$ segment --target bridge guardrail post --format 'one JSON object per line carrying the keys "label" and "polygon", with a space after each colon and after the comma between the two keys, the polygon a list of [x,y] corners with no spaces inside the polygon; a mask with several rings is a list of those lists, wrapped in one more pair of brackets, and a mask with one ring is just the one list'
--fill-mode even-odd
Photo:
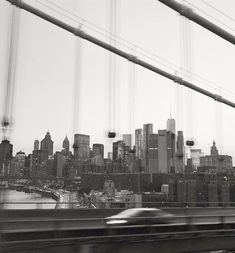
{"label": "bridge guardrail post", "polygon": [[221,228],[225,229],[224,228],[226,227],[225,220],[225,216],[219,216],[219,221]]}

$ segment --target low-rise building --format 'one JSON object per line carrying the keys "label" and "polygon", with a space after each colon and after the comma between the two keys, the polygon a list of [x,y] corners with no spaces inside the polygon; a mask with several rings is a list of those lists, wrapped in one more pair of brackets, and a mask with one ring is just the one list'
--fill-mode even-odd
{"label": "low-rise building", "polygon": [[92,205],[93,205],[97,208],[127,208],[142,207],[142,194],[136,194],[131,191],[126,190],[122,190],[118,193],[115,188],[114,183],[112,180],[106,180],[104,186],[104,192],[101,192],[92,190],[90,193],[90,197]]}

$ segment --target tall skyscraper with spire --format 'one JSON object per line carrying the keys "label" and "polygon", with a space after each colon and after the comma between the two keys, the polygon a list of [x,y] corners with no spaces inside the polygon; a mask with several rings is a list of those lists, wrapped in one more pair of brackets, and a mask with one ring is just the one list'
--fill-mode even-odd
{"label": "tall skyscraper with spire", "polygon": [[44,138],[41,142],[41,146],[40,149],[44,151],[47,151],[48,155],[53,155],[53,142],[52,140],[49,132],[48,131]]}
{"label": "tall skyscraper with spire", "polygon": [[65,139],[63,141],[63,145],[62,146],[63,150],[67,153],[69,153],[70,149],[70,145],[67,135],[66,135]]}
{"label": "tall skyscraper with spire", "polygon": [[173,118],[169,118],[167,121],[167,131],[171,132],[171,133],[175,134],[175,120]]}

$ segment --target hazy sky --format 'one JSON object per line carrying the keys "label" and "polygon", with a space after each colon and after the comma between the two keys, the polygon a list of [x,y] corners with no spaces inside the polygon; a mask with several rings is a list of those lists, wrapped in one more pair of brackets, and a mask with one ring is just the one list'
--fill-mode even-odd
{"label": "hazy sky", "polygon": [[[166,122],[170,115],[176,119],[177,130],[184,130],[185,138],[194,137],[196,144],[195,148],[202,148],[204,153],[208,153],[213,140],[216,141],[220,153],[235,156],[235,109],[219,104],[211,99],[182,87],[156,74],[130,63],[119,57],[109,66],[110,54],[106,51],[67,32],[20,9],[15,79],[14,106],[13,114],[14,122],[11,137],[15,152],[22,150],[30,154],[35,139],[42,140],[49,129],[54,143],[54,150],[61,149],[62,142],[67,133],[72,146],[74,133],[91,134],[91,143],[104,143],[108,152],[112,142],[106,136],[111,122],[119,136],[142,127],[144,123],[154,123],[154,132],[166,128]],[[138,57],[170,72],[184,77],[200,86],[235,102],[235,77],[234,73],[235,61],[235,47],[229,43],[197,25],[186,20],[177,13],[155,0],[116,0],[116,22],[112,21],[116,28],[116,46]],[[27,0],[26,2],[74,26],[81,26],[84,31],[109,43],[109,36],[110,24],[111,0]],[[183,3],[195,5],[194,10],[230,32],[235,34],[235,2],[231,0],[222,1],[218,0],[191,0]],[[3,106],[3,98],[7,69],[7,58],[9,51],[9,26],[12,6],[6,1],[1,0],[0,5],[0,64],[1,106]],[[113,89],[115,104],[113,108],[115,120],[109,116],[109,109],[112,104],[109,98],[109,87]],[[203,77],[213,83],[193,79],[195,75]],[[114,74],[115,84],[110,86],[110,71]],[[182,73],[182,67],[193,73],[191,77]],[[218,11],[207,4],[213,5]],[[140,47],[150,52],[142,51]]]}

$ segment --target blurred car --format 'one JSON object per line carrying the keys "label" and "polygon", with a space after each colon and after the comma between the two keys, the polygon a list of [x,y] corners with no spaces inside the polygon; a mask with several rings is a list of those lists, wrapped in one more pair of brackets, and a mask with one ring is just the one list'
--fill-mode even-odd
{"label": "blurred car", "polygon": [[132,209],[127,209],[115,215],[105,218],[104,223],[106,225],[135,225],[154,224],[165,224],[175,222],[173,221],[175,216],[164,211],[160,209],[154,208],[130,208]]}

